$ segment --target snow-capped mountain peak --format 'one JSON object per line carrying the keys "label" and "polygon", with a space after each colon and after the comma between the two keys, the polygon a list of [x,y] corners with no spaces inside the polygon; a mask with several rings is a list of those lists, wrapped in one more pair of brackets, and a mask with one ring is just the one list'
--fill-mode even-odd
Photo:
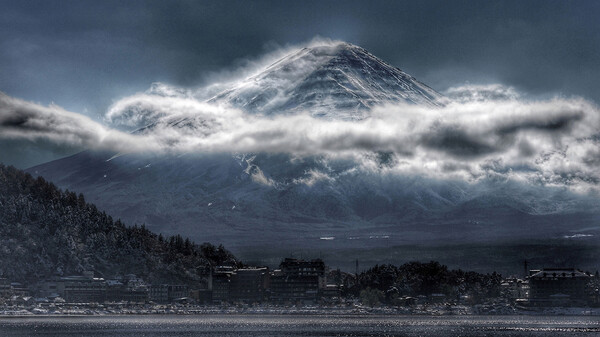
{"label": "snow-capped mountain peak", "polygon": [[209,100],[216,103],[228,103],[247,112],[269,115],[274,114],[308,111],[312,116],[347,119],[362,119],[366,111],[376,105],[391,102],[405,102],[435,106],[440,104],[440,94],[399,69],[381,60],[362,48],[345,42],[326,44],[303,48],[284,57],[257,74],[240,82]]}

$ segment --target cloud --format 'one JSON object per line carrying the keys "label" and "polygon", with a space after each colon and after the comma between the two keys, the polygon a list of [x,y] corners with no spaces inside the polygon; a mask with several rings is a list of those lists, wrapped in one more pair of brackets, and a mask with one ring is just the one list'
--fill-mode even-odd
{"label": "cloud", "polygon": [[26,140],[34,142],[41,141],[72,147],[98,149],[104,149],[118,151],[126,150],[131,151],[140,151],[147,147],[139,143],[139,139],[135,136],[106,127],[82,115],[68,111],[56,105],[45,106],[10,97],[0,91],[0,139],[7,140]]}
{"label": "cloud", "polygon": [[[512,89],[499,86],[455,88],[453,92],[467,92],[439,107],[427,107],[409,104],[390,104],[374,107],[367,118],[357,121],[316,118],[308,112],[286,115],[265,116],[247,113],[227,106],[203,102],[184,92],[164,88],[160,90],[176,94],[162,95],[142,93],[117,101],[106,114],[107,122],[138,128],[133,134],[121,132],[56,106],[45,107],[0,94],[0,138],[44,139],[59,144],[75,144],[88,148],[113,150],[119,152],[150,151],[157,152],[247,153],[251,152],[288,153],[297,156],[324,156],[330,158],[352,158],[364,169],[420,175],[441,179],[459,179],[469,181],[485,179],[516,180],[540,185],[565,186],[574,190],[585,191],[600,188],[600,167],[597,163],[600,152],[600,110],[595,104],[580,98],[556,98],[545,100],[524,100]],[[309,171],[304,182],[310,184],[331,178],[321,172]],[[255,177],[268,185],[274,183],[258,170]]]}
{"label": "cloud", "polygon": [[512,100],[520,98],[520,96],[514,88],[505,86],[498,84],[476,85],[469,84],[461,86],[448,88],[445,92],[446,95],[456,101],[466,102],[479,101],[481,102],[491,100]]}
{"label": "cloud", "polygon": [[[496,85],[477,86],[453,87],[451,97],[443,107],[436,108],[405,104],[391,104],[375,107],[368,118],[357,121],[315,118],[307,111],[291,115],[277,115],[268,117],[246,113],[230,107],[205,103],[190,97],[161,97],[145,94],[137,95],[116,103],[110,111],[111,116],[126,115],[125,120],[140,120],[130,112],[145,114],[154,118],[151,126],[143,131],[169,145],[169,150],[211,152],[257,152],[290,153],[300,156],[323,155],[335,158],[354,158],[364,167],[398,172],[472,181],[483,179],[514,179],[542,185],[563,186],[584,190],[597,185],[600,175],[595,159],[599,151],[600,115],[598,107],[586,100],[579,98],[556,98],[545,100],[525,100],[514,89]],[[305,180],[312,183],[321,177],[310,171]],[[386,164],[381,166],[381,159],[371,153],[386,154]]]}
{"label": "cloud", "polygon": [[310,169],[305,172],[305,176],[299,178],[295,178],[292,183],[299,184],[303,184],[308,186],[312,186],[320,182],[332,182],[336,180],[328,174],[315,169]]}

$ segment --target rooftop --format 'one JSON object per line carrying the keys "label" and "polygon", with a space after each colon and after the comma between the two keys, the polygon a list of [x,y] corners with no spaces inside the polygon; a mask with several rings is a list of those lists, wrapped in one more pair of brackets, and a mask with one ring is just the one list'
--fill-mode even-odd
{"label": "rooftop", "polygon": [[563,278],[584,277],[589,277],[591,276],[581,271],[574,268],[545,268],[532,274],[530,278]]}

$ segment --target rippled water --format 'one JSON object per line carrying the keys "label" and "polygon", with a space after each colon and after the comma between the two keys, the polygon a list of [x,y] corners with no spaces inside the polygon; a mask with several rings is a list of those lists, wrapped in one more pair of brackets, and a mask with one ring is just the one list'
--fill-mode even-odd
{"label": "rippled water", "polygon": [[311,316],[208,315],[206,316],[102,316],[80,317],[44,317],[0,318],[0,336],[201,336],[554,336],[600,336],[600,317],[580,316],[539,317],[509,316],[418,317],[412,316]]}

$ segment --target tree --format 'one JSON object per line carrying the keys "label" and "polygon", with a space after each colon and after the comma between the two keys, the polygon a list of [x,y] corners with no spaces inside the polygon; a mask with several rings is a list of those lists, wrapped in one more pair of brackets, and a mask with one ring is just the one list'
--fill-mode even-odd
{"label": "tree", "polygon": [[361,291],[360,294],[360,301],[365,305],[372,307],[380,305],[382,300],[385,298],[384,292],[380,290],[367,287],[367,288]]}

